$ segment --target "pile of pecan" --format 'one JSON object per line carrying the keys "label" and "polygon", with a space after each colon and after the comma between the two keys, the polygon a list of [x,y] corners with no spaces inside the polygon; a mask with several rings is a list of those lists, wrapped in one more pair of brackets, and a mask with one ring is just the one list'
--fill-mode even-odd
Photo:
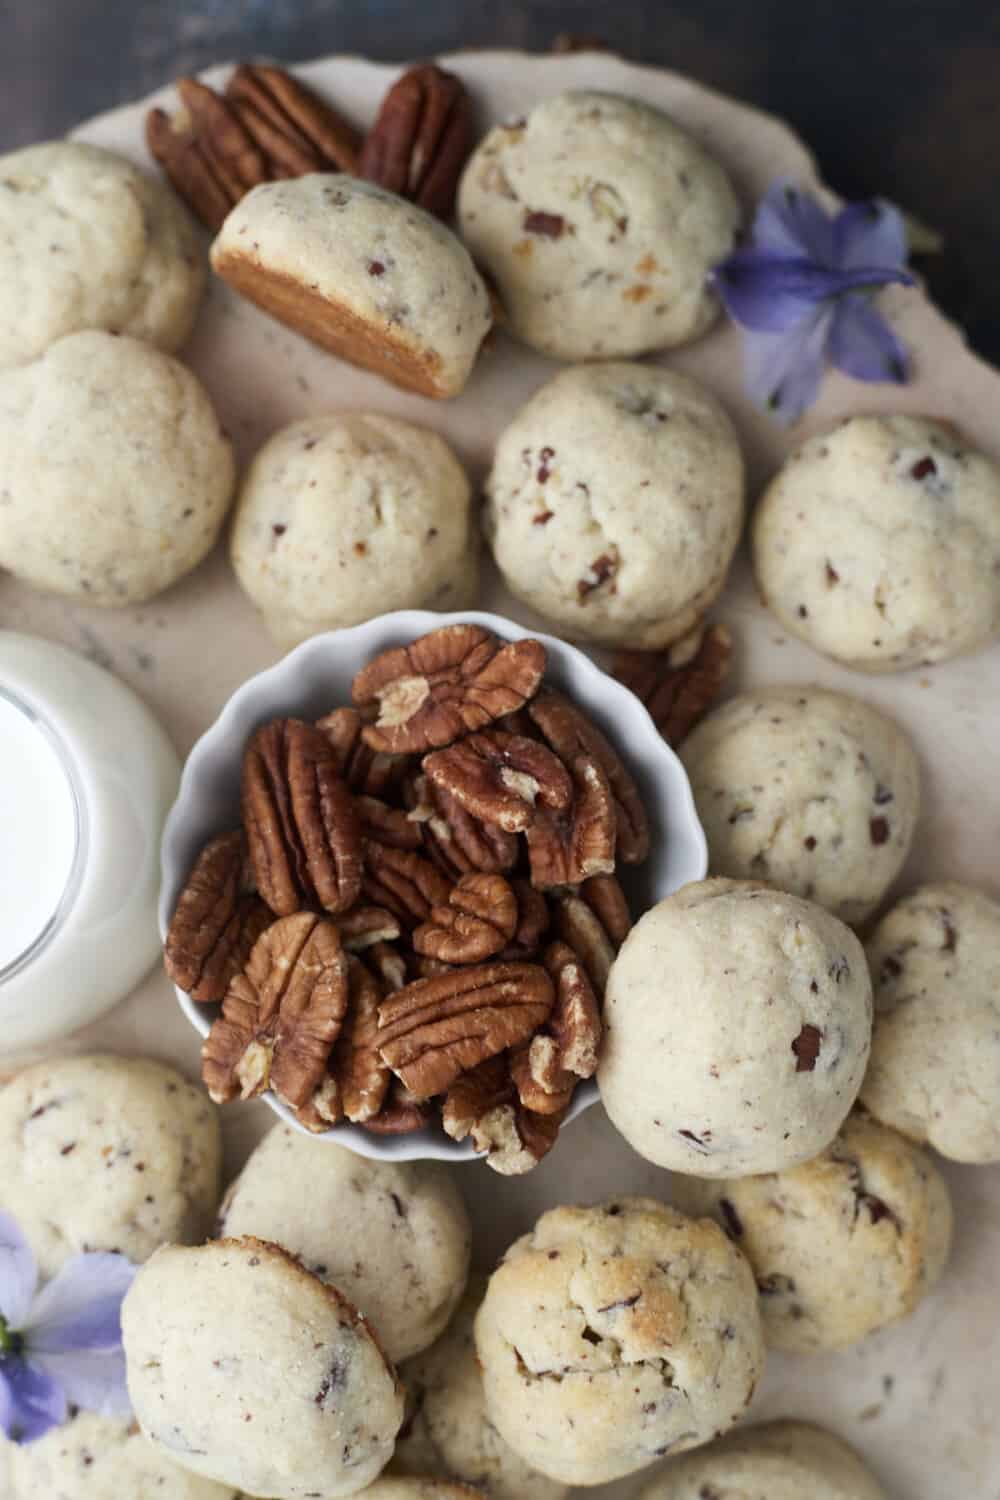
{"label": "pile of pecan", "polygon": [[460,78],[429,63],[409,69],[388,91],[372,129],[364,137],[337,111],[283,68],[244,63],[236,67],[221,94],[192,77],[177,81],[180,109],[172,115],[155,107],[146,118],[146,139],[151,153],[164,170],[177,192],[208,227],[216,231],[238,201],[252,188],[264,182],[316,172],[340,172],[361,176],[413,201],[444,220],[451,217],[457,185],[474,140],[472,104]]}
{"label": "pile of pecan", "polygon": [[242,767],[242,827],[216,838],[200,853],[179,899],[164,948],[167,973],[196,1001],[222,1005],[203,1048],[203,1079],[219,1103],[272,1090],[310,1130],[323,1131],[344,1120],[382,1134],[419,1130],[436,1119],[454,1140],[468,1139],[504,1174],[529,1170],[551,1149],[578,1081],[594,1074],[601,1039],[600,1006],[608,970],[632,923],[615,864],[642,861],[649,849],[649,824],[636,786],[609,741],[570,700],[543,682],[546,652],[536,639],[503,642],[477,625],[450,625],[374,659],[352,681],[352,706],[338,707],[314,723],[287,717],[260,726],[245,748]]}

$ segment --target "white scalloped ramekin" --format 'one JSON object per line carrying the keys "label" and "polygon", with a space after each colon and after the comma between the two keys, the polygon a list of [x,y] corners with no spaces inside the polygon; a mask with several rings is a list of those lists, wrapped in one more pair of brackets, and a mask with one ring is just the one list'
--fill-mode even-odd
{"label": "white scalloped ramekin", "polygon": [[[624,866],[617,871],[636,915],[689,881],[704,878],[708,853],[686,775],[675,753],[664,743],[640,701],[573,646],[486,612],[443,614],[414,610],[382,615],[355,628],[318,635],[300,645],[276,665],[249,679],[233,694],[218,717],[191,750],[183,770],[178,796],[165,824],[161,855],[160,932],[164,936],[185,878],[201,849],[213,837],[239,822],[240,767],[244,745],[257,726],[280,715],[314,719],[350,700],[351,680],[361,666],[383,650],[406,643],[445,624],[475,622],[509,641],[535,634],[548,652],[547,677],[574,699],[613,741],[636,781],[651,820],[651,854],[642,867]],[[343,1122],[321,1136],[335,1141],[366,1157],[397,1161],[426,1158],[463,1162],[477,1159],[470,1142],[452,1142],[438,1127],[402,1136],[379,1136]],[[218,1008],[197,1004],[175,986],[178,1002],[194,1028],[205,1037]],[[573,1119],[597,1100],[597,1086],[589,1080],[578,1087],[567,1119]],[[269,1092],[263,1096],[277,1114],[302,1131],[292,1112]]]}

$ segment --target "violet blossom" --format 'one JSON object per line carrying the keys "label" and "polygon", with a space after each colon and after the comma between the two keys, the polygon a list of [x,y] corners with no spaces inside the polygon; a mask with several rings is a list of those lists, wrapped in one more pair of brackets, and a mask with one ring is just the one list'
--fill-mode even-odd
{"label": "violet blossom", "polygon": [[121,1342],[120,1309],[136,1268],[120,1253],[81,1253],[69,1258],[54,1278],[39,1289],[35,1256],[13,1217],[0,1210],[0,1431],[17,1443],[31,1442],[67,1419],[72,1406],[106,1415],[128,1416],[131,1410],[125,1382],[125,1362]]}
{"label": "violet blossom", "polygon": [[744,351],[746,389],[753,400],[787,423],[795,420],[817,397],[827,360],[842,372],[862,381],[906,382],[910,366],[905,347],[872,304],[872,293],[887,283],[913,284],[906,269],[907,238],[902,216],[892,205],[881,200],[851,203],[830,217],[815,198],[783,179],[772,184],[756,210],[749,247],[737,249],[713,271],[712,282],[731,317],[746,331]]}

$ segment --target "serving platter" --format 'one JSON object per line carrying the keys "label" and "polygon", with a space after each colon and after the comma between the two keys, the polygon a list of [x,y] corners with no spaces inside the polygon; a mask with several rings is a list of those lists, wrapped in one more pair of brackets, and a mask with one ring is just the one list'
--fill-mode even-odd
{"label": "serving platter", "polygon": [[[943,1283],[910,1320],[844,1353],[806,1359],[774,1354],[750,1418],[792,1415],[823,1421],[861,1448],[891,1494],[914,1500],[1000,1495],[1000,1429],[995,1419],[996,1370],[1000,1364],[1000,1169],[946,1166],[956,1208],[956,1247]],[[924,878],[967,879],[1000,896],[994,849],[1000,829],[1000,782],[991,765],[1000,736],[1000,649],[904,675],[870,678],[835,666],[786,636],[755,598],[745,558],[740,559],[715,615],[732,626],[739,646],[734,688],[773,682],[814,682],[855,694],[888,710],[910,731],[921,757],[925,786],[924,812],[901,890]],[[478,483],[502,426],[556,366],[499,335],[459,400],[441,404],[405,394],[336,361],[239,300],[215,280],[185,358],[203,378],[244,461],[275,428],[300,417],[336,408],[387,410],[435,428],[452,444]],[[236,584],[221,546],[192,576],[149,605],[109,613],[35,593],[9,578],[0,579],[0,624],[58,640],[108,667],[138,689],[185,754],[239,684],[281,655]],[[749,405],[741,387],[740,334],[724,323],[694,346],[665,356],[663,362],[705,381],[725,403],[739,430],[749,462],[751,500],[786,453],[810,433],[854,411],[900,410],[954,419],[980,447],[1000,458],[1000,375],[970,354],[961,336],[915,288],[887,291],[880,304],[914,353],[914,376],[906,388],[862,385],[830,374],[817,407],[789,431]],[[749,208],[777,175],[823,192],[809,151],[783,123],[671,73],[637,67],[605,53],[551,58],[492,52],[458,54],[441,61],[466,79],[484,125],[523,113],[540,99],[568,87],[598,87],[638,97],[667,110],[725,163]],[[564,1131],[553,1154],[529,1177],[502,1180],[480,1163],[455,1168],[476,1224],[476,1259],[485,1267],[549,1205],[635,1191],[669,1197],[669,1175],[637,1159],[595,1106]],[[51,1051],[105,1050],[156,1055],[197,1074],[198,1038],[178,1009],[167,977],[156,971],[114,1012]],[[301,75],[360,124],[369,123],[398,68],[333,57],[301,67]],[[146,108],[171,99],[167,88],[153,99],[98,117],[75,133],[151,168],[142,137]],[[227,1108],[224,1117],[228,1168],[233,1172],[275,1118],[260,1101]],[[487,565],[478,605],[539,629],[545,624],[511,599]],[[649,1474],[606,1490],[628,1496]],[[18,1060],[2,1056],[4,1072]]]}

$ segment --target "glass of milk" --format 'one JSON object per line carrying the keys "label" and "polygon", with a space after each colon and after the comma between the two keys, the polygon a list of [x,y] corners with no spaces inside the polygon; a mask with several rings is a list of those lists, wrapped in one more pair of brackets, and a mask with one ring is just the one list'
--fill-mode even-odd
{"label": "glass of milk", "polygon": [[54,1040],[91,1021],[129,993],[156,959],[160,948],[156,920],[161,830],[179,782],[179,761],[163,730],[130,688],[103,669],[50,641],[0,630],[0,1056]]}

